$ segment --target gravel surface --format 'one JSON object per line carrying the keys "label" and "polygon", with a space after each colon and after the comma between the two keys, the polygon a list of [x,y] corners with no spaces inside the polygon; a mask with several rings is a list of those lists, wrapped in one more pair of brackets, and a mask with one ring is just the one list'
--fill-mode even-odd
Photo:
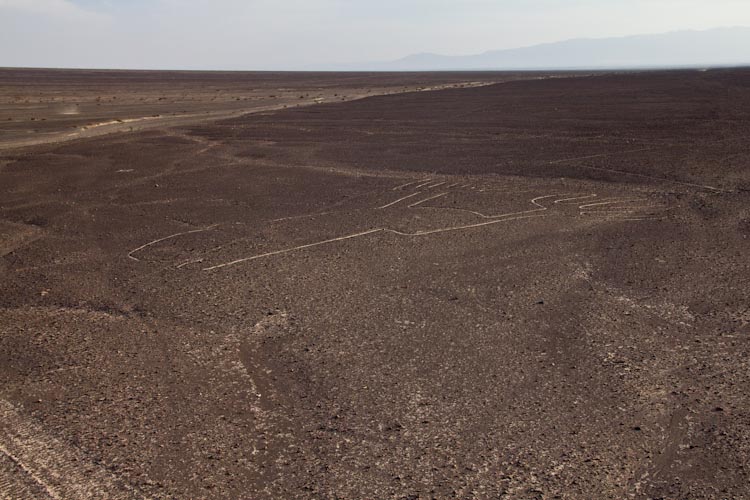
{"label": "gravel surface", "polygon": [[0,498],[393,499],[750,499],[750,171],[750,70],[715,70],[540,78],[469,88],[403,93],[76,140],[5,151],[0,164]]}

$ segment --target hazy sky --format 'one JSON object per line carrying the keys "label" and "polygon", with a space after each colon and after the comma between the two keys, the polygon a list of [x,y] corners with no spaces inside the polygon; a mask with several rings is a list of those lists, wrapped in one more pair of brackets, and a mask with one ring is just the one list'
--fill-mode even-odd
{"label": "hazy sky", "polygon": [[742,25],[750,27],[750,0],[60,0],[0,0],[0,66],[93,67],[187,69],[306,69],[336,63],[391,60],[414,53],[466,54],[580,37],[601,37]]}

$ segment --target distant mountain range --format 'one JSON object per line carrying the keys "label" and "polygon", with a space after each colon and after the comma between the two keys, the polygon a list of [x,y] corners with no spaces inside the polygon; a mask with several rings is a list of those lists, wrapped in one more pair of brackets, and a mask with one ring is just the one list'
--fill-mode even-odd
{"label": "distant mountain range", "polygon": [[370,64],[352,65],[347,69],[394,71],[471,70],[612,69],[671,67],[701,67],[750,65],[750,27],[733,27],[699,31],[681,31],[659,34],[599,39],[578,39],[514,49],[489,51],[481,54],[460,56],[448,56],[428,53],[412,55],[396,61]]}

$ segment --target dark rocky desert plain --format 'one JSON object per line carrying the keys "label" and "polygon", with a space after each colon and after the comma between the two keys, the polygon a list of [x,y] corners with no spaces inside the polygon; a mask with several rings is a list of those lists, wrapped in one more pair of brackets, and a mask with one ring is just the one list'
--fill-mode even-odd
{"label": "dark rocky desert plain", "polygon": [[595,74],[275,74],[0,71],[0,499],[613,499],[750,499],[750,69]]}

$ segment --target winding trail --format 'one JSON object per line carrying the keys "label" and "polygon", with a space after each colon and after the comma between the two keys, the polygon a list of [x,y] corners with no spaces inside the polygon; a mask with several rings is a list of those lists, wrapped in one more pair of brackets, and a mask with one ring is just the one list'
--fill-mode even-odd
{"label": "winding trail", "polygon": [[[228,110],[204,111],[175,114],[166,114],[117,118],[92,124],[79,126],[74,132],[62,131],[51,132],[40,136],[33,136],[4,141],[0,139],[0,151],[18,149],[46,144],[52,144],[119,133],[130,133],[159,128],[170,128],[193,125],[256,114],[272,112],[295,107],[318,105],[326,101],[317,98],[309,98],[302,100],[281,100],[274,103]],[[343,102],[351,102],[371,97],[391,95],[414,92],[413,88],[382,88],[377,92],[353,92]],[[462,88],[473,88],[505,83],[502,79],[498,81],[470,82],[453,82],[420,89],[419,92],[429,92],[445,90],[462,86]]]}

